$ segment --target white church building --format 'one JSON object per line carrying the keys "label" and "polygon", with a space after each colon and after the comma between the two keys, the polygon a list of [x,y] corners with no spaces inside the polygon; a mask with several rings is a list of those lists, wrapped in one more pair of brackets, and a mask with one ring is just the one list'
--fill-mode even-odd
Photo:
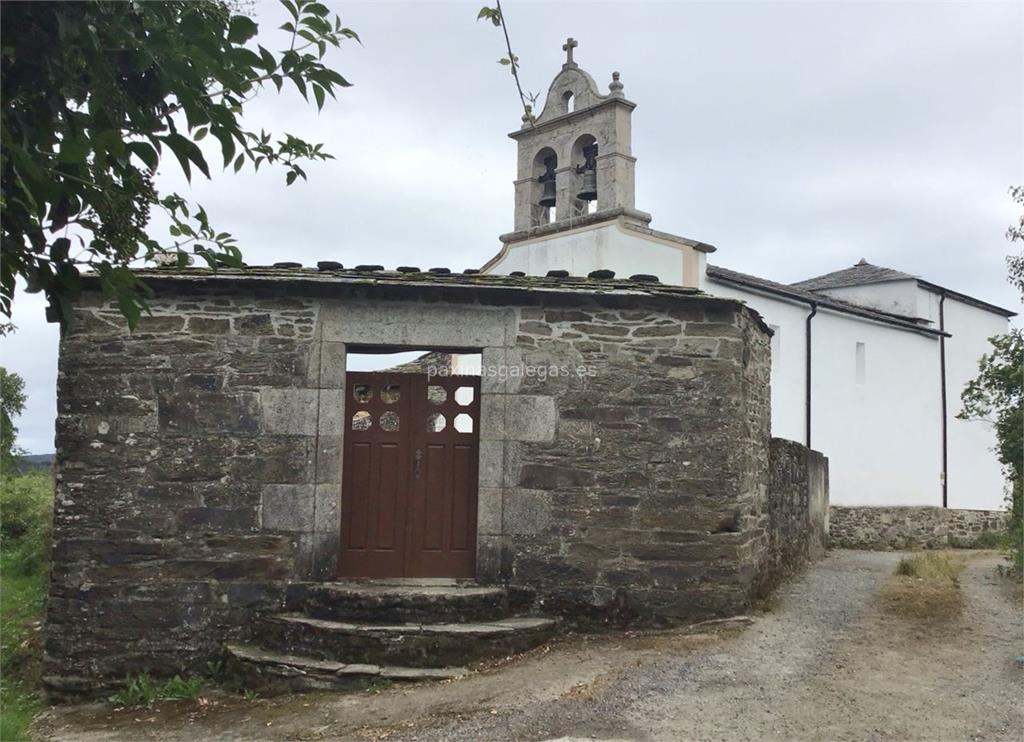
{"label": "white church building", "polygon": [[1015,313],[907,273],[861,261],[855,265],[789,285],[721,268],[708,262],[713,246],[650,229],[651,215],[635,209],[634,158],[631,154],[631,115],[636,104],[626,99],[617,72],[603,95],[593,79],[573,61],[573,39],[566,43],[567,61],[553,81],[539,116],[524,116],[523,127],[510,135],[518,144],[514,231],[501,236],[502,250],[482,267],[486,273],[541,275],[556,269],[583,277],[596,270],[611,270],[621,277],[656,275],[661,282],[698,288],[710,294],[744,300],[772,327],[772,433],[820,450],[830,458],[830,502],[842,506],[933,506],[969,510],[996,510],[1004,507],[1004,478],[994,450],[995,434],[988,422],[958,420],[961,389],[977,372],[978,360],[989,348],[988,337],[1007,332],[1008,321]]}

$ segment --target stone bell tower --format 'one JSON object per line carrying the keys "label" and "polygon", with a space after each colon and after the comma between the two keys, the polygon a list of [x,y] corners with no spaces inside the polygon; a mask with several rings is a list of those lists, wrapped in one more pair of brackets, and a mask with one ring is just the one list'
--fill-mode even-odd
{"label": "stone bell tower", "polygon": [[518,143],[518,170],[515,185],[515,234],[554,224],[569,225],[596,214],[624,216],[643,224],[650,222],[650,215],[635,210],[634,159],[631,154],[631,115],[636,104],[625,99],[618,72],[613,73],[608,94],[601,94],[593,78],[574,61],[575,39],[569,38],[564,46],[566,60],[550,87],[541,113],[532,120],[525,114],[520,130],[508,135]]}
{"label": "stone bell tower", "polygon": [[619,73],[614,71],[606,95],[601,93],[593,78],[573,60],[577,42],[570,37],[563,46],[567,58],[550,86],[541,113],[534,118],[528,109],[520,129],[508,135],[517,142],[518,152],[513,231],[500,236],[502,251],[483,266],[485,272],[543,275],[550,270],[565,270],[582,277],[595,270],[614,270],[618,275],[654,274],[665,283],[699,287],[704,276],[704,254],[714,247],[650,229],[651,215],[635,208],[635,160],[631,150],[631,117],[636,104],[625,98]]}

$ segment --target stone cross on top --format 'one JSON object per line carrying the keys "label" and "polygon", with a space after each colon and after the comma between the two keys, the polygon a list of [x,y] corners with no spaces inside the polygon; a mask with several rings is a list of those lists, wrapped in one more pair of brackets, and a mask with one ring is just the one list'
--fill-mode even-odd
{"label": "stone cross on top", "polygon": [[573,57],[573,50],[578,46],[578,42],[570,36],[562,47],[563,51],[565,51],[567,55],[565,66],[574,66],[575,64]]}

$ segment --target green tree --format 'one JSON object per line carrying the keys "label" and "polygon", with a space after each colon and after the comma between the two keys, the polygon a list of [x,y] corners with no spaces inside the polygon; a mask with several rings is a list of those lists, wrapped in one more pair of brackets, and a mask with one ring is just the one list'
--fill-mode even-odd
{"label": "green tree", "polygon": [[[1024,186],[1016,186],[1009,189],[1010,196],[1022,210],[1017,222],[1008,228],[1006,235],[1011,242],[1024,242]],[[1007,261],[1009,272],[1009,282],[1021,293],[1022,301],[1024,303],[1024,251],[1022,253],[1008,256]]]}
{"label": "green tree", "polygon": [[0,366],[0,473],[8,473],[17,455],[15,444],[17,429],[13,423],[13,418],[19,416],[23,411],[26,400],[24,392],[24,380],[18,374],[10,372]]}
{"label": "green tree", "polygon": [[[79,290],[80,270],[96,271],[106,296],[116,301],[131,327],[145,308],[147,291],[132,269],[143,260],[189,262],[192,253],[213,267],[242,265],[241,254],[231,234],[214,229],[205,210],[175,193],[159,194],[153,178],[170,153],[189,180],[195,170],[209,179],[211,170],[198,143],[208,136],[218,143],[225,168],[259,167],[264,163],[283,166],[287,185],[306,176],[303,163],[331,158],[321,147],[287,133],[281,137],[245,126],[242,116],[246,103],[268,86],[293,85],[319,108],[349,82],[323,62],[329,47],[358,36],[316,0],[280,0],[289,14],[277,52],[256,43],[258,24],[223,0],[164,0],[149,2],[82,1],[3,3],[0,35],[3,92],[0,149],[2,233],[0,240],[0,311],[10,317],[16,286],[22,281],[29,292],[46,291],[51,316],[66,320]],[[150,235],[150,215],[158,209],[169,217],[169,237],[162,240]]]}
{"label": "green tree", "polygon": [[[1014,571],[1019,575],[1024,574],[1024,331],[1014,328],[1010,333],[990,338],[993,352],[983,355],[979,363],[979,375],[967,384],[962,394],[963,409],[958,416],[962,419],[985,419],[994,423],[998,444],[998,455],[1009,480],[1011,555]],[[1024,254],[1008,256],[1009,280],[1021,293],[1024,301]],[[1024,242],[1024,213],[1018,223],[1008,228],[1007,237],[1013,242]],[[1019,205],[1024,206],[1024,187],[1010,188],[1010,195]]]}

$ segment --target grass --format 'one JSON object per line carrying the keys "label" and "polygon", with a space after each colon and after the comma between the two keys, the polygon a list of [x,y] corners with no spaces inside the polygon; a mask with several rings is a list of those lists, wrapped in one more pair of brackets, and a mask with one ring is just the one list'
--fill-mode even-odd
{"label": "grass", "polygon": [[53,480],[49,473],[32,472],[16,476],[5,476],[0,482],[0,608],[0,740],[7,742],[28,739],[28,729],[33,717],[41,708],[40,682],[42,651],[42,629],[49,565],[50,519],[52,510]]}
{"label": "grass", "polygon": [[1013,542],[1011,535],[1008,531],[988,530],[980,533],[970,548],[981,549],[992,549],[1004,551],[1008,551],[1011,547]]}
{"label": "grass", "polygon": [[962,607],[959,576],[967,564],[961,556],[947,552],[922,552],[901,559],[881,594],[884,607],[890,612],[909,618],[921,620],[949,620],[958,615]]}
{"label": "grass", "polygon": [[915,554],[901,559],[896,568],[895,575],[918,578],[926,580],[951,580],[956,581],[965,567],[965,563],[962,557],[948,552],[935,551]]}
{"label": "grass", "polygon": [[109,698],[110,702],[120,706],[148,706],[159,700],[194,700],[200,696],[206,684],[206,680],[201,677],[195,677],[183,678],[177,675],[162,684],[154,682],[148,674],[144,673],[132,678],[127,678],[123,689]]}

